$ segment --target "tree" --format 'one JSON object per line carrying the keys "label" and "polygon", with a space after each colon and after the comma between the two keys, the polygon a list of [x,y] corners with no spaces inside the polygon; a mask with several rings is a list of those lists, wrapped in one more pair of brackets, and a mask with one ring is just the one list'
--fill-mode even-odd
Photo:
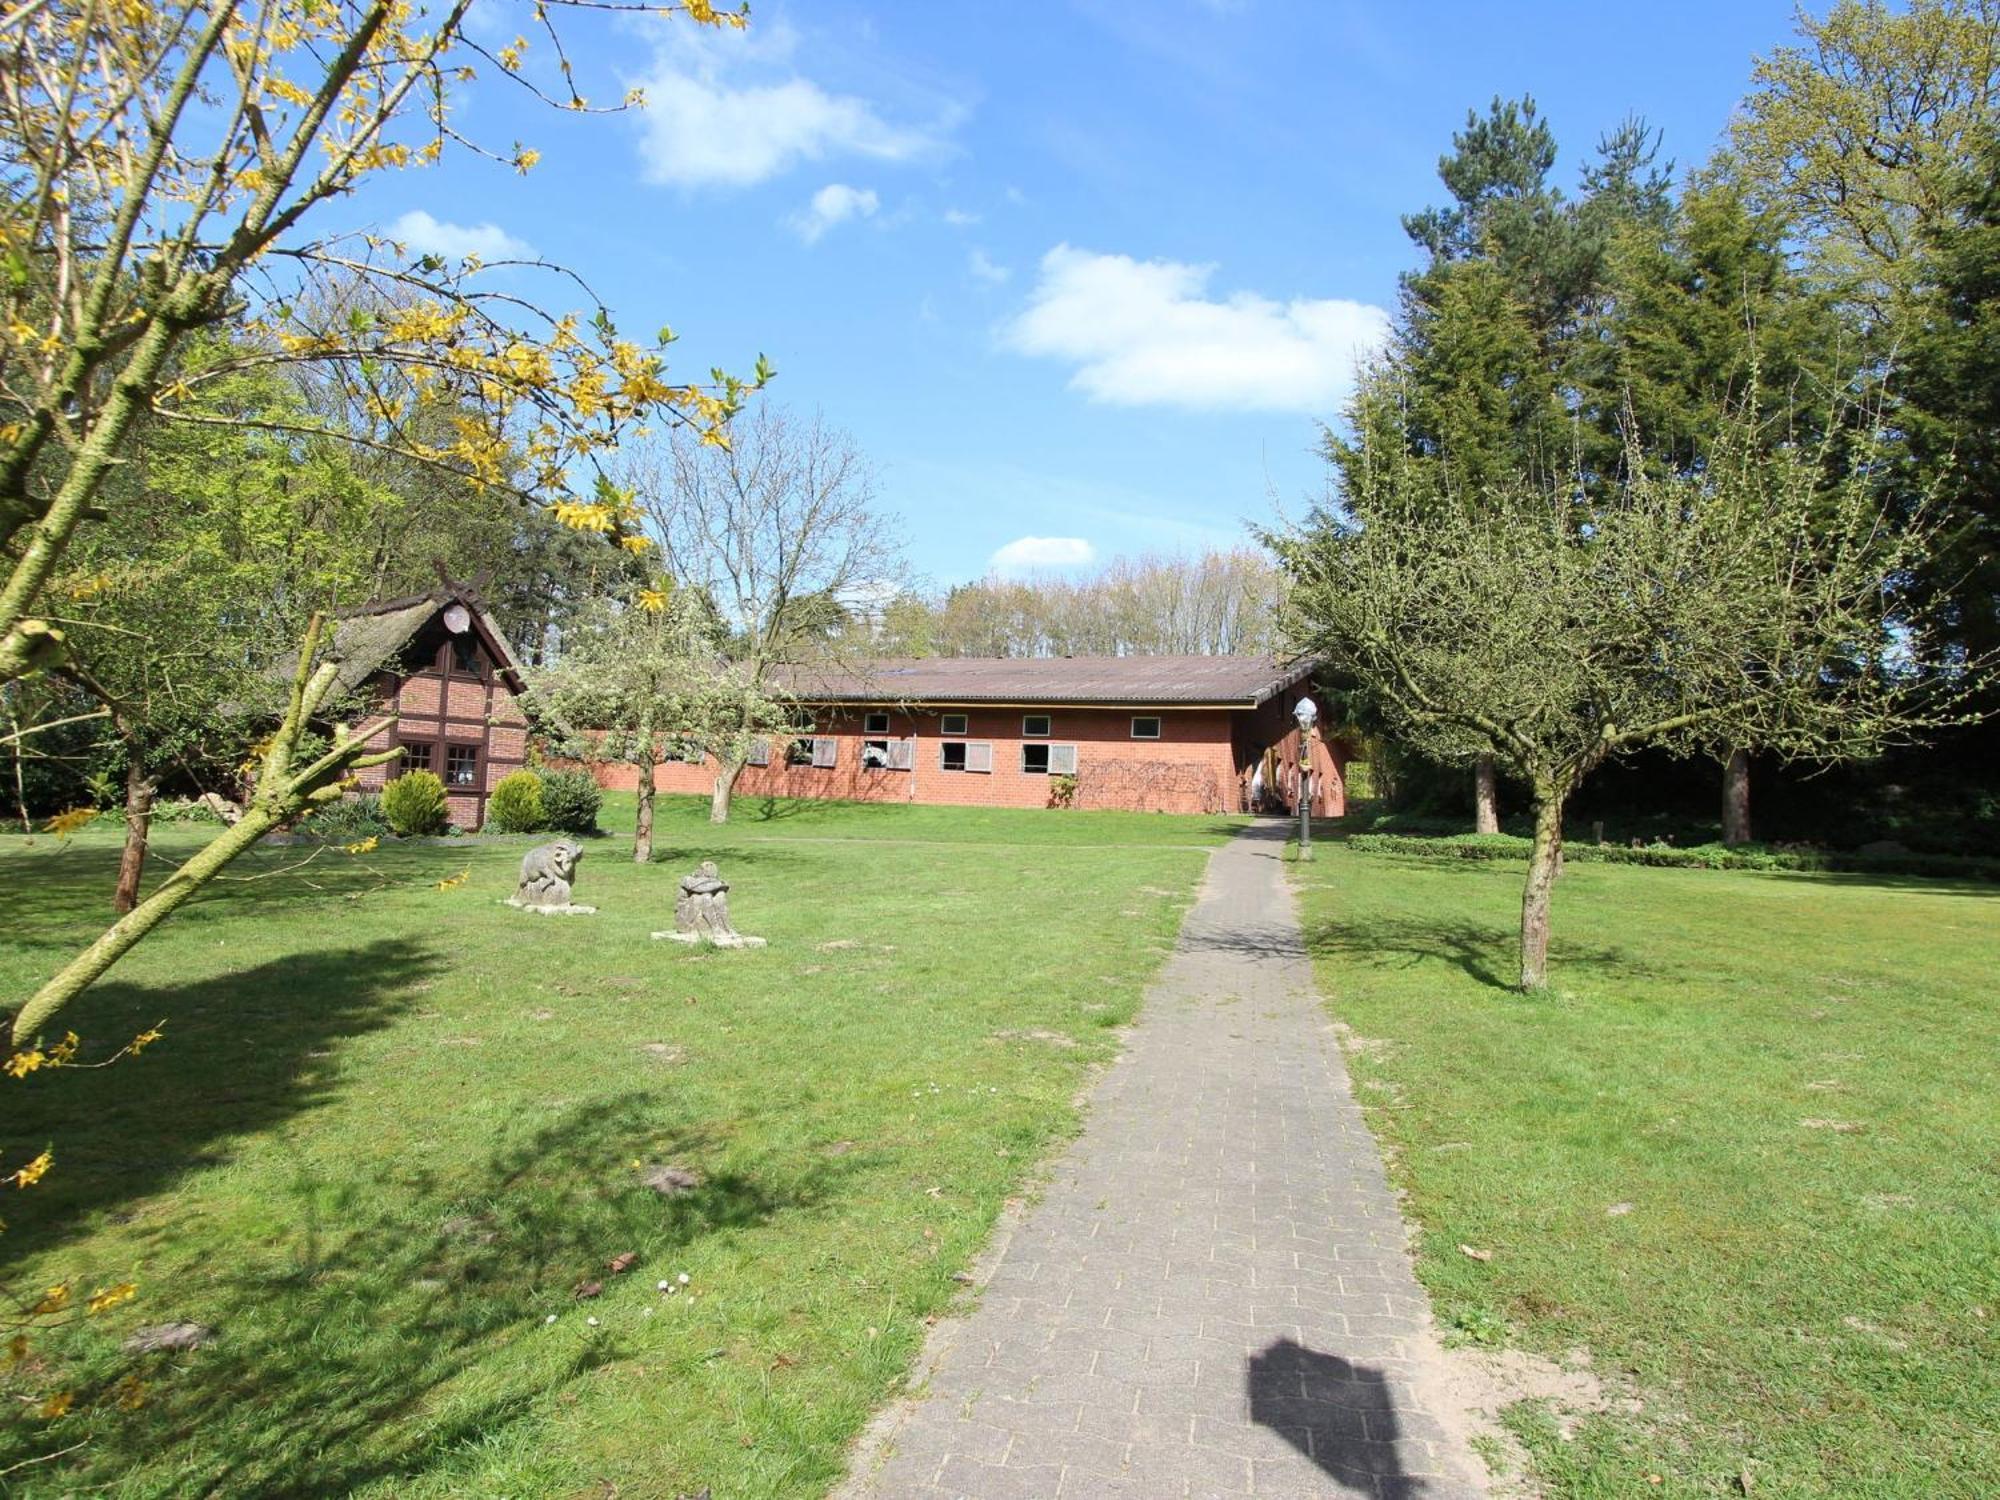
{"label": "tree", "polygon": [[[840,628],[842,612],[858,597],[878,597],[894,585],[902,569],[899,535],[876,501],[870,467],[849,436],[827,425],[818,414],[801,421],[762,401],[735,422],[726,445],[681,429],[662,442],[626,451],[622,475],[677,587],[711,600],[729,636],[728,653],[748,690],[746,709],[781,695],[784,669],[840,656],[853,639]],[[711,821],[724,822],[758,725],[747,719],[714,743],[719,762],[712,792]]]}
{"label": "tree", "polygon": [[[548,497],[558,522],[642,544],[629,502],[607,486],[590,487],[590,463],[634,424],[667,422],[717,435],[749,387],[725,376],[713,387],[668,383],[663,348],[625,340],[601,304],[588,317],[547,310],[516,287],[493,288],[478,261],[418,255],[367,234],[318,235],[319,210],[378,172],[429,165],[454,144],[478,150],[457,128],[449,105],[478,57],[556,106],[587,110],[560,61],[560,98],[532,82],[522,42],[491,52],[462,29],[471,0],[452,0],[436,14],[384,0],[195,0],[109,9],[68,0],[20,0],[0,19],[0,567],[0,685],[65,664],[65,630],[40,607],[79,531],[119,499],[110,481],[143,421],[260,427],[301,437],[344,440],[451,470],[476,485]],[[223,833],[16,1014],[12,1036],[23,1040],[163,916],[249,844],[239,831],[297,813],[365,758],[359,740],[345,740],[301,771],[292,766],[307,720],[289,712],[263,766],[255,816]],[[336,398],[294,418],[222,416],[201,408],[201,390],[258,367],[310,371]],[[184,359],[194,338],[226,328],[238,333],[229,356],[195,366]],[[290,705],[310,717],[325,695],[306,662]],[[702,0],[676,7],[698,23],[745,24]],[[527,171],[536,152],[483,153]]]}
{"label": "tree", "polygon": [[1919,516],[1892,527],[1867,464],[1832,465],[1826,446],[1774,446],[1747,411],[1725,430],[1693,472],[1661,472],[1635,455],[1620,483],[1597,491],[1519,483],[1507,494],[1466,501],[1441,484],[1439,471],[1396,450],[1368,470],[1371,485],[1360,522],[1325,517],[1277,543],[1293,577],[1292,617],[1299,647],[1348,664],[1408,742],[1448,760],[1482,749],[1513,770],[1533,793],[1534,838],[1522,906],[1519,979],[1527,991],[1545,983],[1552,893],[1560,868],[1563,804],[1598,764],[1647,746],[1712,754],[1746,746],[1814,761],[1851,758],[1959,718],[1973,671],[1963,661],[1945,671],[1918,656],[1927,605],[1908,591],[1909,565],[1923,554],[1932,523]]}
{"label": "tree", "polygon": [[726,632],[708,601],[693,590],[647,590],[639,603],[604,602],[584,618],[553,665],[529,673],[530,707],[545,725],[555,729],[566,752],[588,760],[618,760],[634,765],[639,773],[633,860],[643,865],[651,860],[657,767],[664,753],[684,759],[706,752],[726,763],[747,761],[753,741],[790,723],[787,705],[765,693],[747,666],[726,657]]}
{"label": "tree", "polygon": [[1811,268],[1823,285],[1839,289],[1878,318],[1889,318],[1920,283],[1924,236],[1949,213],[1960,180],[1993,122],[2000,80],[2000,5],[1993,0],[1913,0],[1900,12],[1876,0],[1839,0],[1821,17],[1799,12],[1800,45],[1780,48],[1761,62],[1731,130],[1731,156],[1724,164],[1762,204],[1777,208],[1799,229]]}

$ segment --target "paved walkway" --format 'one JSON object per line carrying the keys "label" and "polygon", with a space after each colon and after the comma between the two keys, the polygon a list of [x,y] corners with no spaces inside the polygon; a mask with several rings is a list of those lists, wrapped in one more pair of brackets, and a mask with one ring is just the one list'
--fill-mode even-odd
{"label": "paved walkway", "polygon": [[1250,829],[1213,855],[1201,895],[1122,1055],[1097,1088],[1084,1134],[1057,1167],[1049,1189],[1000,1250],[977,1310],[933,1338],[923,1392],[886,1416],[843,1494],[846,1500],[1260,1496],[1364,1496],[1458,1500],[1483,1494],[1478,1461],[1424,1402],[1440,1359],[1378,1152],[1353,1099],[1330,1023],[1316,996],[1280,860],[1286,828],[1273,822]]}

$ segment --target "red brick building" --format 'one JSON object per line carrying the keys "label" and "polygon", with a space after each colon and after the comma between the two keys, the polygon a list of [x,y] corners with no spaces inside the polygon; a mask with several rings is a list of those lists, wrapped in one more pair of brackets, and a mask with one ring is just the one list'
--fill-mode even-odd
{"label": "red brick building", "polygon": [[402,748],[401,759],[360,772],[362,790],[374,791],[403,770],[424,769],[437,774],[445,784],[449,817],[460,829],[475,830],[482,826],[488,794],[501,778],[526,764],[528,724],[518,698],[524,686],[511,653],[475,590],[465,585],[450,585],[430,593],[371,603],[343,613],[336,623],[329,657],[340,664],[339,690],[364,695],[381,711],[395,710],[398,721],[373,739],[376,746]]}
{"label": "red brick building", "polygon": [[[737,786],[738,795],[1029,807],[1067,802],[1077,807],[1192,813],[1296,807],[1299,738],[1292,710],[1309,685],[1313,664],[1266,657],[1127,657],[879,659],[839,670],[801,672],[788,684],[810,722],[810,733],[761,743]],[[1344,746],[1316,739],[1313,749],[1315,813],[1332,817],[1345,811]],[[663,792],[707,793],[713,784],[715,761],[708,758],[664,763],[655,781]],[[603,786],[630,790],[638,774],[630,765],[604,764],[594,768]]]}

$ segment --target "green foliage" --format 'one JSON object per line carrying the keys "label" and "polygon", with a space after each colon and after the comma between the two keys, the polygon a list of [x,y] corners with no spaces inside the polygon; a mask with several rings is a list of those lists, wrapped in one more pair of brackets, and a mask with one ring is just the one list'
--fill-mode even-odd
{"label": "green foliage", "polygon": [[541,772],[541,801],[547,827],[552,831],[580,835],[599,834],[598,815],[604,793],[593,776],[583,770],[557,770]]}
{"label": "green foliage", "polygon": [[384,811],[381,797],[374,794],[360,794],[340,798],[317,808],[305,821],[301,830],[310,836],[331,844],[351,844],[391,834],[395,831]]}
{"label": "green foliage", "polygon": [[187,798],[167,797],[156,800],[152,809],[152,818],[159,823],[183,823],[220,824],[223,820],[213,808],[197,799]]}
{"label": "green foliage", "polygon": [[545,807],[543,779],[536,772],[524,769],[507,775],[492,789],[487,803],[484,827],[488,831],[504,833],[534,833],[550,826]]}
{"label": "green foliage", "polygon": [[[1636,845],[1568,843],[1563,848],[1564,861],[1686,869],[1894,874],[2000,881],[2000,859],[1915,853],[1869,854],[1847,851],[1712,844],[1684,846],[1657,843]],[[1436,836],[1371,832],[1351,835],[1343,843],[1357,851],[1473,861],[1525,861],[1532,855],[1533,839],[1517,835],[1452,833]]]}
{"label": "green foliage", "polygon": [[397,834],[408,837],[441,834],[447,826],[448,812],[443,782],[435,773],[420,770],[403,773],[385,784],[380,799],[382,815]]}

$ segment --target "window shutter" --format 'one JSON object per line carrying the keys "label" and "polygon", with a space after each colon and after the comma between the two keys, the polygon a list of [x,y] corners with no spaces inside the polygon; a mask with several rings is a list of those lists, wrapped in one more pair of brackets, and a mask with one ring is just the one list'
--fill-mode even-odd
{"label": "window shutter", "polygon": [[914,765],[916,742],[913,737],[890,742],[889,769],[910,771]]}
{"label": "window shutter", "polygon": [[818,736],[812,740],[812,765],[816,768],[832,768],[837,764],[838,740],[830,736]]}
{"label": "window shutter", "polygon": [[746,759],[747,764],[755,766],[768,766],[770,755],[770,741],[764,737],[756,737],[751,740]]}
{"label": "window shutter", "polygon": [[988,742],[968,742],[966,746],[966,770],[970,772],[979,772],[990,773],[992,769],[992,745]]}
{"label": "window shutter", "polygon": [[1057,744],[1048,746],[1048,768],[1051,775],[1072,775],[1076,774],[1077,758],[1077,748],[1074,744],[1066,745]]}

